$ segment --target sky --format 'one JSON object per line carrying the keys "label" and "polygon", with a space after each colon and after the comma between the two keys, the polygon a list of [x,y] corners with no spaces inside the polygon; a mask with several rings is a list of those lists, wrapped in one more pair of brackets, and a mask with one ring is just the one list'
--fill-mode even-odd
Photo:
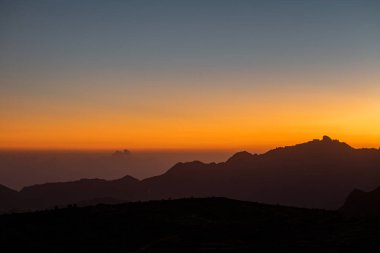
{"label": "sky", "polygon": [[309,140],[326,135],[345,141],[356,147],[380,147],[380,1],[325,0],[293,1],[192,0],[132,1],[64,0],[36,1],[2,0],[0,4],[0,149],[119,149],[146,150],[165,149],[182,150],[239,149],[262,150]]}

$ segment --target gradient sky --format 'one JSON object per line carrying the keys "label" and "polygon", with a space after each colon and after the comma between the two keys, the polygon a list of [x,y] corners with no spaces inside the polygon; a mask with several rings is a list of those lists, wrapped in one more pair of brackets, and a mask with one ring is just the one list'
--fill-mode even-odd
{"label": "gradient sky", "polygon": [[142,149],[263,149],[285,145],[320,137],[327,134],[356,146],[380,147],[380,1],[322,1],[259,1],[217,0],[127,1],[67,0],[33,1],[1,0],[0,5],[0,149],[112,149],[119,148]]}

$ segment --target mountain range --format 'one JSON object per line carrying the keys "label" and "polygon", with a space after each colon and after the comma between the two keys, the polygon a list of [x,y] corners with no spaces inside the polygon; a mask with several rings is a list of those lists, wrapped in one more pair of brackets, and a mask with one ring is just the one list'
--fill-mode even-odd
{"label": "mountain range", "polygon": [[123,202],[182,198],[189,197],[226,197],[241,200],[254,201],[263,203],[312,208],[336,209],[342,206],[347,195],[354,189],[371,190],[380,185],[380,149],[356,149],[343,142],[325,136],[321,139],[317,139],[297,145],[277,148],[262,154],[253,154],[243,151],[235,154],[225,162],[219,163],[204,163],[197,161],[176,164],[165,173],[161,175],[140,180],[127,176],[116,180],[86,179],[71,182],[49,183],[25,187],[20,191],[15,191],[4,186],[0,186],[0,212],[34,210],[65,206],[70,204],[85,205],[101,203],[116,203]]}

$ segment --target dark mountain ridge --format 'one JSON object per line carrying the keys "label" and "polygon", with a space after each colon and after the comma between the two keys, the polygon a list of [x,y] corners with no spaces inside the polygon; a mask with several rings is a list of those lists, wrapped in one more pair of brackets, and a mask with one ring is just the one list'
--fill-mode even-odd
{"label": "dark mountain ridge", "polygon": [[23,200],[18,192],[3,185],[0,185],[0,213],[8,211],[12,211],[20,209],[23,202]]}
{"label": "dark mountain ridge", "polygon": [[359,217],[380,218],[380,187],[378,187],[372,191],[366,192],[358,189],[354,189],[348,196],[343,206],[338,210],[342,213],[348,216]]}
{"label": "dark mountain ridge", "polygon": [[117,180],[87,179],[72,182],[60,183],[50,183],[26,187],[19,192],[13,192],[8,195],[17,195],[15,199],[16,204],[10,204],[5,200],[14,197],[0,196],[0,210],[12,210],[16,209],[29,210],[53,207],[76,203],[96,202],[95,200],[108,199],[124,201],[149,200],[155,200],[173,198],[218,196],[265,203],[314,208],[336,209],[342,205],[345,197],[353,188],[372,189],[380,185],[380,149],[356,149],[343,142],[325,136],[320,140],[313,140],[305,143],[274,149],[263,154],[251,154],[247,152],[238,152],[225,162],[219,163],[204,163],[197,161],[176,164],[164,174],[139,181],[129,176]]}

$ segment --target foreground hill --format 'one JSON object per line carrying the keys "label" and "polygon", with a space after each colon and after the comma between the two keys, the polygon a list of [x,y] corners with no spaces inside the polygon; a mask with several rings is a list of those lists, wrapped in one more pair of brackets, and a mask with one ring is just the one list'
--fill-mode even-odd
{"label": "foreground hill", "polygon": [[97,179],[89,179],[65,183],[51,183],[26,187],[17,193],[16,203],[10,203],[4,200],[12,198],[13,192],[6,196],[0,195],[0,210],[32,210],[77,203],[114,203],[126,201],[145,200],[155,200],[173,198],[196,197],[210,197],[214,196],[223,197],[274,204],[314,208],[336,209],[342,205],[347,194],[355,188],[368,190],[377,187],[380,183],[380,149],[354,149],[347,144],[325,136],[320,140],[315,140],[293,146],[278,148],[263,154],[251,154],[247,152],[238,152],[224,163],[211,163],[207,164],[197,161],[177,164],[163,174],[140,181],[128,176],[118,180],[109,181]]}
{"label": "foreground hill", "polygon": [[219,198],[210,198],[206,199],[187,199],[107,205],[79,208],[75,207],[30,213],[13,214],[0,216],[0,251],[5,252],[23,252],[27,251],[40,252],[218,252],[222,251],[261,252],[378,252],[380,235],[376,233],[380,224],[378,221],[350,220],[340,216],[338,212],[274,206]]}
{"label": "foreground hill", "polygon": [[14,209],[18,209],[22,201],[19,198],[19,194],[18,192],[7,187],[2,185],[0,185],[0,213],[6,211],[8,211]]}
{"label": "foreground hill", "polygon": [[369,192],[356,189],[351,192],[347,198],[343,206],[338,210],[342,213],[348,216],[361,217],[365,217],[380,218],[380,186],[374,190]]}

